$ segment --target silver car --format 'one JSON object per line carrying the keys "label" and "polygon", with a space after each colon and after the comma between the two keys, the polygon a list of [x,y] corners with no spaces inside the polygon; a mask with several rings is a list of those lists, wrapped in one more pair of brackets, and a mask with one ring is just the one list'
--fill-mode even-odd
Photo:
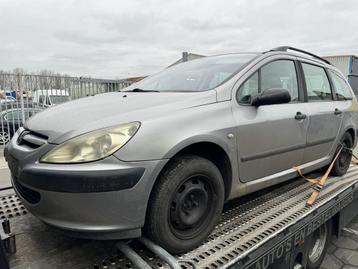
{"label": "silver car", "polygon": [[44,222],[62,229],[76,236],[103,239],[134,238],[145,234],[171,252],[180,253],[196,246],[209,235],[219,218],[224,202],[296,177],[293,167],[299,165],[305,173],[327,166],[337,151],[344,146],[331,172],[337,176],[346,173],[351,160],[351,150],[357,142],[357,102],[347,81],[337,69],[324,60],[312,54],[288,47],[281,47],[264,53],[230,54],[203,58],[179,64],[147,78],[120,92],[107,93],[72,101],[48,109],[29,119],[6,146],[5,153],[12,175],[13,186],[27,209]]}

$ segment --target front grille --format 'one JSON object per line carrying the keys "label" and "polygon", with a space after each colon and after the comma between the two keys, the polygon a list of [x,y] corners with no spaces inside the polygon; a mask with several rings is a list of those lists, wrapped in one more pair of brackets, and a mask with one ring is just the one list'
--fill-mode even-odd
{"label": "front grille", "polygon": [[31,148],[35,149],[41,146],[47,142],[48,137],[38,134],[32,131],[26,130],[24,130],[19,136],[17,140],[18,145],[25,145]]}
{"label": "front grille", "polygon": [[17,178],[14,175],[13,177],[13,182],[14,186],[21,196],[22,197],[28,202],[32,204],[35,204],[39,202],[41,198],[41,194],[36,191],[30,189],[19,183]]}

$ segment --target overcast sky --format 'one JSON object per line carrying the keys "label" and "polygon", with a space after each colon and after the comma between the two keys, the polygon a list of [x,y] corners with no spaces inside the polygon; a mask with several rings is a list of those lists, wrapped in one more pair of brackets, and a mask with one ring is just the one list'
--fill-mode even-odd
{"label": "overcast sky", "polygon": [[21,0],[0,0],[0,69],[10,70],[16,67],[21,67],[28,71],[34,72],[45,69],[73,75],[106,78],[121,78],[130,76],[145,75],[156,72],[180,58],[182,51],[208,55],[242,51],[263,51],[279,45],[293,45],[322,55],[343,54],[358,54],[358,0],[318,0],[314,1],[292,0],[272,0],[258,1],[250,0],[190,1],[180,0],[176,1],[94,0]]}

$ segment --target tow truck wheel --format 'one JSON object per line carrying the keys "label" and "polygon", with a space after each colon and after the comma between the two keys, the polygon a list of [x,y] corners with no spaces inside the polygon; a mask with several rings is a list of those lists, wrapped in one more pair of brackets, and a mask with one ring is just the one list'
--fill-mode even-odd
{"label": "tow truck wheel", "polygon": [[341,142],[338,146],[337,151],[341,148],[342,144],[344,147],[341,152],[336,161],[332,169],[331,174],[335,176],[340,176],[344,175],[347,171],[350,165],[352,157],[350,150],[353,146],[353,141],[352,136],[348,133],[346,132],[343,136],[341,140]]}
{"label": "tow truck wheel", "polygon": [[221,173],[215,165],[210,161],[204,158],[193,155],[183,155],[174,159],[166,168],[161,175],[153,190],[148,208],[147,222],[145,226],[146,232],[149,237],[170,252],[175,253],[180,253],[188,251],[197,246],[209,235],[218,221],[222,211],[224,200],[224,185]]}
{"label": "tow truck wheel", "polygon": [[308,269],[316,269],[320,268],[320,266],[324,258],[327,251],[327,248],[330,241],[331,235],[331,221],[328,221],[313,232],[312,236],[312,240],[308,247],[307,268]]}

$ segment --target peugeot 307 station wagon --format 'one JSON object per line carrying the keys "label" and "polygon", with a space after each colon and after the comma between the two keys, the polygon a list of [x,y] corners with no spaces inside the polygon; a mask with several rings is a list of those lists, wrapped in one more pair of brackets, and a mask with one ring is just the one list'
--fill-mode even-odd
{"label": "peugeot 307 station wagon", "polygon": [[172,253],[179,253],[193,248],[208,236],[217,222],[226,201],[294,178],[297,174],[293,167],[299,165],[307,173],[329,165],[336,153],[343,148],[331,172],[335,175],[344,175],[351,163],[351,150],[357,142],[357,101],[348,83],[339,71],[325,60],[313,54],[289,47],[280,47],[267,52],[231,54],[203,58],[179,64],[147,78],[119,92],[107,93],[68,102],[48,109],[30,118],[16,133],[5,149],[5,156],[12,174],[13,186],[27,209],[44,222],[76,236],[103,239],[135,238],[143,233]]}

